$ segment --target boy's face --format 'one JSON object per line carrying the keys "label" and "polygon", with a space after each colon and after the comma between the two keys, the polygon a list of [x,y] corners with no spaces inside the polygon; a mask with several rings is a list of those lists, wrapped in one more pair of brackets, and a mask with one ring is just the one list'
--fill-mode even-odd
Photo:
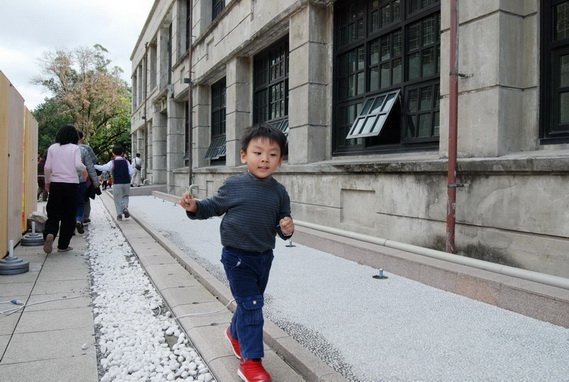
{"label": "boy's face", "polygon": [[266,178],[272,175],[280,166],[283,159],[279,144],[267,138],[259,137],[260,138],[255,138],[250,141],[246,152],[241,149],[241,162],[247,165],[248,171],[258,178]]}

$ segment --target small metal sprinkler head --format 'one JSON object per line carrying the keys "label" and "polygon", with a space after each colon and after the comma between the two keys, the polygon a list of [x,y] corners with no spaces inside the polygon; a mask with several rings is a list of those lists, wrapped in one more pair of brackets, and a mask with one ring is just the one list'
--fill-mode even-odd
{"label": "small metal sprinkler head", "polygon": [[376,279],[385,279],[389,278],[385,275],[384,274],[384,270],[381,268],[379,268],[378,272],[379,273],[373,276],[372,277]]}

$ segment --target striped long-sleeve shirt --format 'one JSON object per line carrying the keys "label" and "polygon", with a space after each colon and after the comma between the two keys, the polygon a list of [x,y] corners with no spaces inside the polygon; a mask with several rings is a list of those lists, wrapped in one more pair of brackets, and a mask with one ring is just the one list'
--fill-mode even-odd
{"label": "striped long-sleeve shirt", "polygon": [[197,201],[198,209],[196,213],[187,212],[189,219],[206,219],[211,217],[224,215],[220,227],[221,244],[226,247],[232,247],[251,252],[262,252],[275,248],[275,237],[277,233],[284,239],[289,237],[284,236],[278,227],[280,219],[291,215],[290,199],[285,187],[272,177],[259,179],[248,172],[228,178],[213,197]]}

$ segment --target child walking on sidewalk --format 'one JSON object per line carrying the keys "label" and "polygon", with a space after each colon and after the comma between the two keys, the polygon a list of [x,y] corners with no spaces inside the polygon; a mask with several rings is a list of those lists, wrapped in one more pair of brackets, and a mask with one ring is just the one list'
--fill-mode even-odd
{"label": "child walking on sidewalk", "polygon": [[95,165],[95,169],[101,171],[108,171],[112,173],[113,184],[112,188],[114,203],[117,215],[117,220],[122,220],[123,213],[125,218],[129,218],[130,216],[128,209],[129,201],[130,183],[132,172],[132,167],[129,161],[122,157],[124,151],[122,145],[113,145],[112,152],[113,159],[104,165]]}
{"label": "child walking on sidewalk", "polygon": [[228,178],[213,197],[201,200],[194,199],[188,191],[182,195],[180,202],[190,219],[204,219],[225,214],[222,220],[220,228],[221,241],[223,246],[221,257],[232,294],[237,304],[231,323],[225,334],[231,345],[234,353],[241,361],[237,374],[246,382],[271,382],[270,374],[264,368],[261,361],[264,355],[263,346],[263,318],[264,292],[269,278],[276,233],[285,240],[291,237],[294,231],[294,224],[291,216],[290,199],[285,187],[271,176],[279,168],[285,155],[286,137],[281,131],[269,126],[263,125],[249,129],[241,140],[241,162],[247,165],[248,172]]}

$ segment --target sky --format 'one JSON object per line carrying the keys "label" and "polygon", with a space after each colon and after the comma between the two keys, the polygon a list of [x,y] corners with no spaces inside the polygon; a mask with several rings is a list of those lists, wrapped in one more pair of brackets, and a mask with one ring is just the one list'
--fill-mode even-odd
{"label": "sky", "polygon": [[52,95],[42,87],[31,83],[32,79],[41,75],[40,59],[45,52],[52,52],[59,49],[70,50],[81,47],[91,47],[97,43],[108,49],[108,56],[111,61],[111,66],[119,66],[124,70],[123,78],[130,84],[131,65],[130,56],[152,6],[155,0],[0,0],[0,69],[25,100],[25,104],[30,111]]}

